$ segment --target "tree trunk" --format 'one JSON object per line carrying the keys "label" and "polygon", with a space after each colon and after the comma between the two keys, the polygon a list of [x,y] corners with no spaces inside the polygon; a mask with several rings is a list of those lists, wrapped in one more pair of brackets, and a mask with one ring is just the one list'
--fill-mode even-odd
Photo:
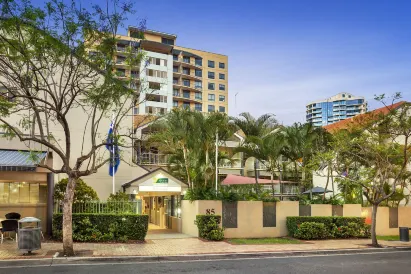
{"label": "tree trunk", "polygon": [[190,178],[188,163],[187,158],[187,150],[184,146],[183,148],[183,152],[184,162],[186,170],[187,177],[187,181],[189,188],[192,188],[192,186]]}
{"label": "tree trunk", "polygon": [[280,164],[279,166],[279,179],[280,195],[280,201],[284,200],[283,199],[283,192],[282,177],[282,170]]}
{"label": "tree trunk", "polygon": [[257,164],[257,159],[255,159],[254,164],[254,172],[255,176],[253,177],[255,177],[256,191],[257,197],[259,194],[259,188],[258,179],[257,168],[258,162]]}
{"label": "tree trunk", "polygon": [[272,192],[273,198],[275,195],[274,180],[273,181],[274,174],[273,176],[274,170],[271,174],[271,180]]}
{"label": "tree trunk", "polygon": [[328,167],[327,168],[327,180],[323,195],[323,200],[322,198],[323,202],[325,199],[326,191],[328,187],[330,176],[330,171]]}
{"label": "tree trunk", "polygon": [[69,177],[63,202],[63,252],[64,256],[74,256],[73,242],[72,219],[72,205],[74,197],[74,193],[76,182],[76,178],[72,177]]}
{"label": "tree trunk", "polygon": [[379,204],[373,204],[372,209],[372,217],[371,232],[372,246],[375,247],[380,247],[378,243],[376,232],[377,215],[378,205]]}
{"label": "tree trunk", "polygon": [[[206,169],[206,171],[209,166],[209,152],[207,147],[206,152],[206,161],[205,165]],[[205,172],[204,177],[204,183],[205,187],[207,187],[208,181],[208,176],[207,172]],[[217,174],[216,175],[217,177]]]}

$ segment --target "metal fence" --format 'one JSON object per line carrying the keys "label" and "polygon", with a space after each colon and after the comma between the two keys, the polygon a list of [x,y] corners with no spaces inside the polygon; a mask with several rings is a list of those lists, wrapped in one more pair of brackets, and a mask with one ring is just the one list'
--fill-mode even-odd
{"label": "metal fence", "polygon": [[[129,213],[142,214],[142,200],[136,200],[134,201],[97,201],[81,202],[77,202],[73,203],[72,213]],[[55,201],[53,213],[63,213],[63,205],[62,201]]]}

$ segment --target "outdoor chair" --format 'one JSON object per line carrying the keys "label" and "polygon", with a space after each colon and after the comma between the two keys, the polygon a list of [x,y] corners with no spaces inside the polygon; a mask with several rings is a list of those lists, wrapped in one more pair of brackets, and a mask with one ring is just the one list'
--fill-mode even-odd
{"label": "outdoor chair", "polygon": [[5,215],[6,219],[11,220],[9,219],[18,220],[22,217],[21,216],[20,214],[15,212],[10,212],[12,213],[8,213]]}
{"label": "outdoor chair", "polygon": [[16,220],[4,220],[2,221],[1,222],[2,228],[0,229],[1,235],[1,245],[3,242],[4,238],[4,234],[7,232],[15,232],[16,234],[16,241],[17,243],[18,233],[17,235],[18,229],[18,221]]}

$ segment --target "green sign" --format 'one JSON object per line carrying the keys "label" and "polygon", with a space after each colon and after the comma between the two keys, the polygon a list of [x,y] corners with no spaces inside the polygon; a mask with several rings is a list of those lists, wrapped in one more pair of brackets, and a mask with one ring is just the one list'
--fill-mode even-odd
{"label": "green sign", "polygon": [[159,184],[168,184],[168,178],[158,178],[156,182],[154,183]]}

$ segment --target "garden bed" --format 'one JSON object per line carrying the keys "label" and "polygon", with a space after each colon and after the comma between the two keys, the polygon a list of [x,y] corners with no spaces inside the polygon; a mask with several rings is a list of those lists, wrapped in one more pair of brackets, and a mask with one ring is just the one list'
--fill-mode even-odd
{"label": "garden bed", "polygon": [[226,242],[236,245],[264,245],[283,244],[304,244],[306,243],[297,239],[291,238],[281,237],[283,238],[240,238],[226,239]]}

